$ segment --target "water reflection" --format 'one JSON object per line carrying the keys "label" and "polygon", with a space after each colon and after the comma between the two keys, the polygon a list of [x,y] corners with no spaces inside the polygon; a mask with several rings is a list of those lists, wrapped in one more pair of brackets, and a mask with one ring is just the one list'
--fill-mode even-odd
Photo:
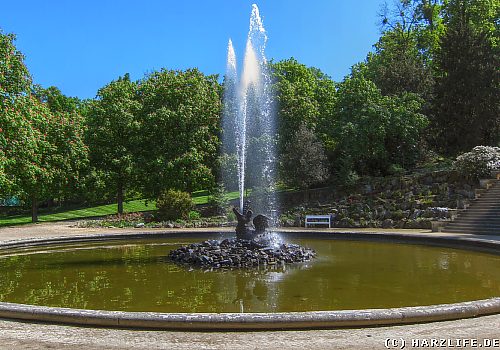
{"label": "water reflection", "polygon": [[481,253],[412,245],[318,239],[299,240],[293,242],[316,249],[319,257],[311,262],[273,268],[220,270],[214,271],[188,268],[171,263],[164,258],[170,249],[190,242],[171,239],[159,241],[136,241],[121,245],[74,246],[47,250],[42,253],[22,251],[23,255],[0,256],[0,301],[80,308],[133,311],[182,312],[264,312],[351,309],[406,306],[456,302],[500,296],[500,257]]}

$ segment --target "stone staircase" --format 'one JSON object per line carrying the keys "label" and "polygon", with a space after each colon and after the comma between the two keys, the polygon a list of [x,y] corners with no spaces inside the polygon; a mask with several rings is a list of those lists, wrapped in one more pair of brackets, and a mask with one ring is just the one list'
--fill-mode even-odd
{"label": "stone staircase", "polygon": [[479,190],[478,196],[467,209],[463,211],[457,216],[455,220],[446,225],[441,232],[460,233],[494,235],[500,235],[500,179],[491,179],[486,185],[486,189]]}

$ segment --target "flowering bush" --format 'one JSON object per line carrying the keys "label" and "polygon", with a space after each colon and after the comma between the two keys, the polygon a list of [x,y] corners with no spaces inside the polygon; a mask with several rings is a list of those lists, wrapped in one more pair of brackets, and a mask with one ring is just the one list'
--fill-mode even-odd
{"label": "flowering bush", "polygon": [[500,170],[500,147],[480,146],[476,146],[471,151],[458,156],[454,163],[454,167],[461,175],[470,180],[476,181],[482,178],[487,178],[491,176],[491,172],[495,170]]}

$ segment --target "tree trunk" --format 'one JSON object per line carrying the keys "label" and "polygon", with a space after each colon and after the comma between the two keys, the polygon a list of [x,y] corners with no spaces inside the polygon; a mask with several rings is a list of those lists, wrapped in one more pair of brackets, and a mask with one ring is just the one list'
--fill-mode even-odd
{"label": "tree trunk", "polygon": [[121,215],[123,214],[123,209],[124,193],[124,189],[123,184],[120,180],[118,183],[117,198],[118,214]]}
{"label": "tree trunk", "polygon": [[32,222],[34,223],[38,222],[38,202],[36,194],[32,194],[31,198],[32,206]]}

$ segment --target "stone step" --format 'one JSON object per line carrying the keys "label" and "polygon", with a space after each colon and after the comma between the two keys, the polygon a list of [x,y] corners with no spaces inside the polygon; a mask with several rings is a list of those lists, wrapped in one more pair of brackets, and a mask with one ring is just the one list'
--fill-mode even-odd
{"label": "stone step", "polygon": [[453,228],[466,228],[487,229],[495,229],[499,231],[500,233],[500,223],[495,224],[483,223],[462,223],[464,222],[456,223],[452,222],[445,226],[450,229]]}
{"label": "stone step", "polygon": [[462,224],[466,225],[485,226],[500,226],[500,220],[494,220],[496,221],[490,220],[468,220],[462,219],[464,220],[450,222],[448,225],[458,225]]}
{"label": "stone step", "polygon": [[499,230],[490,230],[464,229],[446,229],[446,228],[442,230],[442,232],[451,233],[463,233],[470,234],[489,235],[496,235],[500,234]]}
{"label": "stone step", "polygon": [[465,211],[461,211],[456,214],[461,215],[466,213],[469,212],[475,212],[479,213],[488,212],[494,212],[492,213],[498,212],[496,208],[488,207],[470,207]]}
{"label": "stone step", "polygon": [[486,198],[490,196],[493,197],[498,197],[500,192],[500,190],[488,190],[488,191],[481,195],[479,198]]}
{"label": "stone step", "polygon": [[500,234],[500,228],[494,227],[481,227],[461,226],[449,226],[451,227],[446,226],[445,229],[449,230],[458,231],[464,230],[473,231],[480,231],[482,232],[487,231],[491,231],[489,232]]}
{"label": "stone step", "polygon": [[472,200],[469,207],[465,210],[459,212],[455,220],[447,224],[442,231],[445,232],[493,235],[500,235],[500,180],[496,179],[489,182],[484,188],[475,190],[476,195],[476,199]]}
{"label": "stone step", "polygon": [[500,205],[497,203],[474,203],[467,209],[478,208],[500,208]]}
{"label": "stone step", "polygon": [[456,225],[460,224],[473,225],[496,225],[500,225],[500,221],[496,220],[481,220],[477,221],[473,220],[461,220],[459,221],[450,221],[448,225]]}
{"label": "stone step", "polygon": [[467,216],[471,214],[480,215],[495,215],[500,217],[499,210],[495,208],[476,208],[472,209],[472,208],[464,212],[462,212],[457,216]]}
{"label": "stone step", "polygon": [[493,196],[494,197],[499,195],[499,193],[497,189],[491,189],[489,190],[485,190],[477,197],[480,198],[484,198],[489,196]]}
{"label": "stone step", "polygon": [[493,200],[497,199],[497,201],[500,197],[497,193],[488,193],[478,197],[479,198],[473,200],[473,202],[487,200]]}
{"label": "stone step", "polygon": [[500,217],[499,210],[492,208],[485,208],[481,209],[471,209],[470,211],[466,211],[461,213],[456,216],[458,217],[466,217],[473,214],[474,215],[496,216]]}
{"label": "stone step", "polygon": [[500,214],[495,210],[473,210],[471,209],[470,211],[468,210],[465,212],[458,214],[457,218],[467,218],[473,216],[489,217],[496,218],[500,218]]}
{"label": "stone step", "polygon": [[500,219],[499,215],[493,212],[471,212],[469,213],[460,215],[456,217],[454,221],[459,220],[465,219],[470,220],[495,220]]}

